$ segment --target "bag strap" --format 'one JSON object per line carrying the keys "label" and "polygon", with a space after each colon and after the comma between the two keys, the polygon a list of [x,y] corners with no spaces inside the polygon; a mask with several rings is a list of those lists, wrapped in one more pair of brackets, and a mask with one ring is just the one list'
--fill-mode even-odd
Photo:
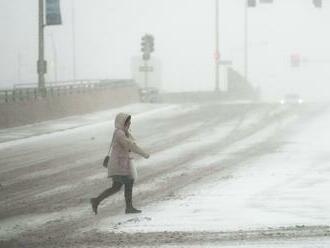
{"label": "bag strap", "polygon": [[113,144],[115,134],[116,130],[116,128],[113,134],[112,141],[111,139],[110,147],[108,152],[108,156],[110,154]]}

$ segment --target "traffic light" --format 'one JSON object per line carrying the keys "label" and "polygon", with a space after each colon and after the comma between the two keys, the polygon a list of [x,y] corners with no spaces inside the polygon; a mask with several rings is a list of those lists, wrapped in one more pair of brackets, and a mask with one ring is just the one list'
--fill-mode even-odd
{"label": "traffic light", "polygon": [[313,3],[316,8],[321,8],[322,6],[322,0],[313,0]]}
{"label": "traffic light", "polygon": [[142,37],[141,47],[142,45],[141,50],[143,53],[143,59],[145,60],[149,60],[150,58],[150,52],[151,54],[154,50],[154,37],[152,35],[146,34]]}
{"label": "traffic light", "polygon": [[148,51],[148,43],[147,36],[146,35],[142,37],[141,47],[142,45],[141,50],[141,51],[145,53],[146,52]]}
{"label": "traffic light", "polygon": [[148,38],[148,43],[150,52],[153,52],[154,50],[154,37],[151,35],[149,35]]}
{"label": "traffic light", "polygon": [[247,6],[250,7],[256,7],[256,0],[247,0]]}

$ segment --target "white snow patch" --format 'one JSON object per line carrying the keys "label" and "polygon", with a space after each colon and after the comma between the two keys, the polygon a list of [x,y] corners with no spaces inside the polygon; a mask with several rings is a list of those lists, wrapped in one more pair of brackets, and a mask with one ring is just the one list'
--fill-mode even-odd
{"label": "white snow patch", "polygon": [[67,209],[60,212],[56,212],[43,214],[36,214],[22,215],[9,218],[0,221],[0,240],[7,240],[13,238],[22,233],[26,231],[30,231],[41,227],[46,224],[53,222],[59,222],[63,221],[67,222],[67,221],[79,218],[86,214],[87,210],[82,204],[81,206]]}
{"label": "white snow patch", "polygon": [[[330,200],[329,196],[330,182],[330,151],[325,147],[330,147],[330,142],[327,135],[330,124],[330,112],[309,125],[298,129],[295,135],[291,136],[290,142],[282,148],[281,152],[265,156],[259,160],[246,163],[241,166],[239,171],[233,171],[220,179],[217,175],[211,176],[198,185],[194,185],[178,192],[175,199],[149,205],[144,208],[143,214],[136,217],[118,216],[106,219],[97,226],[101,231],[136,232],[181,231],[223,231],[261,229],[269,227],[275,227],[301,225],[328,225],[330,221]],[[229,151],[234,152],[264,139],[272,132],[268,129],[254,138],[248,139],[229,149]],[[219,156],[204,158],[208,163],[223,157]],[[172,151],[165,156],[175,156]],[[272,127],[275,131],[277,123]],[[310,144],[314,144],[311,150]]]}
{"label": "white snow patch", "polygon": [[[24,144],[28,142],[45,141],[51,138],[60,138],[68,135],[69,134],[75,134],[81,132],[91,132],[98,128],[107,127],[113,122],[115,117],[118,112],[128,112],[138,118],[144,118],[155,114],[159,112],[175,110],[179,109],[177,105],[170,105],[160,104],[150,105],[136,104],[134,105],[129,105],[121,108],[111,109],[113,110],[99,112],[87,115],[69,117],[53,121],[49,121],[20,127],[4,129],[0,132],[0,149],[9,148],[13,146]],[[27,133],[26,130],[29,130],[29,128],[34,130]],[[16,138],[13,140],[10,138]]]}
{"label": "white snow patch", "polygon": [[[279,240],[272,240],[250,241],[233,241],[215,242],[209,243],[211,242],[205,242],[201,239],[200,244],[192,244],[186,245],[182,244],[176,245],[160,245],[157,247],[164,248],[199,248],[203,247],[214,248],[218,247],[229,248],[326,248],[330,247],[330,239],[326,237],[318,237],[314,238],[301,238],[297,239]],[[144,246],[147,247],[152,247],[150,246]]]}

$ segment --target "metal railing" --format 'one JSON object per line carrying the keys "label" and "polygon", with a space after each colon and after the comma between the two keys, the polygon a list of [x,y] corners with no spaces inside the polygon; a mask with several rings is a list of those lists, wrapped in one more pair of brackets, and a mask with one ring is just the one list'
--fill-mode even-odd
{"label": "metal railing", "polygon": [[[77,81],[53,82],[47,83],[45,90],[45,97],[54,97],[67,95],[88,93],[89,92],[101,90],[109,88],[114,88],[128,86],[134,86],[135,84],[133,80],[127,79],[119,79],[117,80],[81,80]],[[20,84],[18,85],[14,85],[13,89],[0,90],[0,104],[4,103],[17,102],[31,100],[36,100],[42,98],[41,93],[37,87],[37,84]]]}

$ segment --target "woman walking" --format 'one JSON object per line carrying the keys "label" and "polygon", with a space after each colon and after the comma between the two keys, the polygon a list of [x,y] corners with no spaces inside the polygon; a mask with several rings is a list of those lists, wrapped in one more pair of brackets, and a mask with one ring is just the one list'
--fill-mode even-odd
{"label": "woman walking", "polygon": [[115,119],[115,130],[113,135],[112,146],[110,157],[110,161],[108,167],[108,177],[112,177],[112,187],[107,189],[98,196],[90,200],[94,213],[97,214],[98,206],[101,202],[101,201],[117,192],[121,189],[124,184],[124,192],[126,207],[125,213],[141,213],[142,211],[134,208],[132,202],[132,193],[135,177],[136,179],[136,173],[134,165],[132,163],[130,153],[133,152],[142,156],[145,158],[149,158],[150,155],[141,149],[135,142],[132,136],[129,131],[129,129],[131,122],[131,116],[127,114],[123,113],[118,113]]}

